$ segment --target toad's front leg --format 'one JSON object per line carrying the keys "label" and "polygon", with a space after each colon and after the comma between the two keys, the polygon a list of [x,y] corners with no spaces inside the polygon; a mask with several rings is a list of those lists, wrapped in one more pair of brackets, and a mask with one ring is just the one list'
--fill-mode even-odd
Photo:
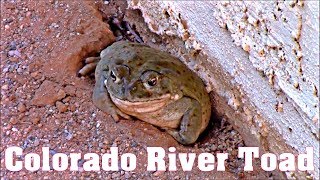
{"label": "toad's front leg", "polygon": [[195,100],[188,97],[185,97],[181,100],[185,101],[185,103],[189,104],[189,108],[188,109],[184,114],[181,121],[179,129],[166,129],[167,132],[172,136],[179,142],[184,145],[193,144],[198,138],[201,132],[202,123],[202,119],[201,106],[198,101]]}
{"label": "toad's front leg", "polygon": [[78,73],[79,78],[80,76],[84,76],[90,74],[92,71],[93,73],[97,65],[101,58],[99,57],[89,57],[85,59],[85,66],[80,69]]}

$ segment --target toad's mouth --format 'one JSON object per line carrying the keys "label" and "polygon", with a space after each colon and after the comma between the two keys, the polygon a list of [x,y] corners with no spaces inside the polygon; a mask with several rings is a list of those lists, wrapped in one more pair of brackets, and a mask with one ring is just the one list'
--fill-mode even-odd
{"label": "toad's mouth", "polygon": [[166,94],[157,99],[145,101],[142,102],[142,101],[133,102],[126,100],[121,99],[114,96],[110,93],[111,100],[113,101],[118,108],[125,112],[130,113],[130,112],[135,113],[141,113],[152,112],[157,110],[163,107],[170,101],[171,97],[171,95],[170,94]]}

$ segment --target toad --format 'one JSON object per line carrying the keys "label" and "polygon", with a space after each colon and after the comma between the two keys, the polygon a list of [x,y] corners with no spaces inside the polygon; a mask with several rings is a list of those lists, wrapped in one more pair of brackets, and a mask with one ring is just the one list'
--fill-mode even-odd
{"label": "toad", "polygon": [[[210,99],[203,82],[199,77],[177,58],[165,52],[160,51],[143,44],[123,41],[119,41],[114,43],[102,51],[97,63],[92,64],[96,65],[95,74],[95,78],[96,82],[93,93],[93,103],[104,112],[109,113],[117,122],[121,116],[126,119],[133,117],[162,128],[180,143],[185,145],[194,143],[207,126],[211,115],[211,106]],[[79,73],[84,74],[85,66]]]}

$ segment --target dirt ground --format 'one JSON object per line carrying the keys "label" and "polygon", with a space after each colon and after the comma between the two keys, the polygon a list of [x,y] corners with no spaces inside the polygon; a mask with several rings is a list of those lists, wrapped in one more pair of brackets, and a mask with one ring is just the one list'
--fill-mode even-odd
{"label": "dirt ground", "polygon": [[[35,179],[71,179],[86,178],[143,179],[148,178],[167,179],[249,179],[261,177],[272,176],[261,171],[243,172],[243,161],[237,158],[237,148],[245,145],[240,136],[226,121],[220,118],[213,118],[210,126],[197,143],[191,146],[184,146],[179,144],[169,135],[152,125],[136,120],[132,121],[124,120],[116,122],[107,114],[103,113],[93,105],[91,97],[94,84],[94,76],[77,77],[77,72],[83,65],[84,58],[98,54],[101,50],[117,40],[130,39],[132,35],[126,36],[109,27],[108,23],[114,17],[127,20],[147,44],[158,41],[151,46],[156,47],[164,40],[156,35],[147,36],[148,30],[141,17],[136,19],[132,18],[133,14],[139,17],[139,12],[127,10],[125,1],[36,1],[28,1],[16,0],[14,1],[1,1],[1,118],[1,179],[14,179],[18,178]],[[137,167],[134,171],[128,172],[121,170],[115,172],[101,171],[93,172],[77,171],[40,171],[30,172],[24,169],[17,172],[11,172],[5,168],[4,153],[9,146],[20,146],[26,154],[32,152],[41,154],[41,147],[49,147],[51,156],[57,153],[67,153],[78,152],[83,154],[91,152],[101,154],[110,152],[110,147],[119,147],[119,155],[126,153],[134,153],[137,157]],[[177,171],[146,171],[147,159],[146,147],[158,146],[167,149],[172,146],[177,148],[177,152],[213,153],[224,152],[229,153],[229,159],[226,163],[226,172],[201,172],[195,163],[192,171],[186,173],[181,169],[181,165],[177,162]],[[84,162],[83,159],[78,162],[80,168]],[[24,155],[17,158],[24,160]]]}

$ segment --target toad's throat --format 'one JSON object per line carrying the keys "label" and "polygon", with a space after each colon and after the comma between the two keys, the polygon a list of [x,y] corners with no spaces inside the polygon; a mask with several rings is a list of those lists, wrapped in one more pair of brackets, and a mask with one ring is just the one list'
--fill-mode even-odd
{"label": "toad's throat", "polygon": [[170,94],[166,94],[160,97],[159,99],[151,100],[143,102],[131,102],[127,100],[123,100],[116,97],[111,94],[110,95],[111,99],[120,110],[129,114],[144,113],[153,112],[158,110],[167,105],[170,100],[171,96]]}

